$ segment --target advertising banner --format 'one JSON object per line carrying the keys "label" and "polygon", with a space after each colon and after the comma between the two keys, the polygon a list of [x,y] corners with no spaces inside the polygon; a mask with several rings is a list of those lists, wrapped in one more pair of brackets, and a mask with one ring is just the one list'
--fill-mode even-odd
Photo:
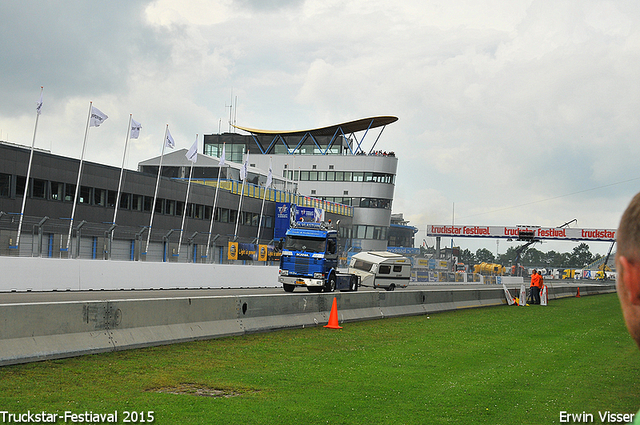
{"label": "advertising banner", "polygon": [[463,225],[427,225],[427,236],[432,237],[476,237],[499,238],[507,238],[518,239],[520,232],[533,232],[533,239],[559,240],[582,241],[596,241],[613,242],[616,237],[616,229],[590,229],[568,228],[556,228],[525,226],[485,226]]}
{"label": "advertising banner", "polygon": [[229,242],[228,245],[228,259],[231,260],[237,260],[238,258],[238,243],[236,242]]}
{"label": "advertising banner", "polygon": [[285,237],[287,231],[291,226],[293,222],[312,222],[319,223],[325,221],[325,212],[322,208],[306,207],[301,207],[294,204],[280,202],[276,202],[276,211],[274,233],[274,239],[278,240]]}
{"label": "advertising banner", "polygon": [[265,245],[261,244],[259,245],[247,243],[229,242],[228,247],[228,260],[275,261],[279,261],[281,253],[276,251],[274,245]]}
{"label": "advertising banner", "polygon": [[276,202],[276,207],[274,233],[274,239],[279,240],[285,237],[286,231],[289,229],[291,220],[290,215],[291,203]]}

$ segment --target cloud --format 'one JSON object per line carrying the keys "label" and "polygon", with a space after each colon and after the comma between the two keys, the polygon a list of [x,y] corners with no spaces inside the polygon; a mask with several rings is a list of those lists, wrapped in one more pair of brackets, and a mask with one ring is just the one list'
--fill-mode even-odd
{"label": "cloud", "polygon": [[195,135],[227,130],[230,113],[240,125],[268,129],[302,129],[375,115],[397,115],[400,120],[385,129],[375,148],[395,152],[399,160],[394,212],[402,212],[417,227],[451,221],[453,203],[458,217],[472,224],[529,224],[556,225],[575,217],[585,227],[615,227],[622,209],[639,187],[636,160],[640,155],[638,112],[640,108],[640,24],[640,6],[633,1],[523,0],[514,2],[458,0],[448,2],[410,1],[391,3],[386,1],[290,0],[213,0],[209,1],[143,0],[98,3],[25,0],[0,4],[4,24],[0,30],[3,40],[16,40],[0,47],[0,88],[8,101],[0,103],[0,135],[27,145],[31,139],[35,105],[40,86],[45,86],[45,108],[41,118],[37,144],[56,153],[78,157],[89,100],[111,117],[101,128],[91,130],[88,151],[89,159],[118,166],[129,113],[144,126],[139,140],[132,144],[128,166],[158,154],[167,123],[180,146],[189,147]]}

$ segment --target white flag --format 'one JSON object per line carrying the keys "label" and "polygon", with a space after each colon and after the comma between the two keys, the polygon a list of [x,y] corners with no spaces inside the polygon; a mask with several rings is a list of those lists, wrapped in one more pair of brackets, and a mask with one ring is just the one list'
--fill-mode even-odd
{"label": "white flag", "polygon": [[524,283],[521,286],[520,290],[519,305],[520,306],[525,306],[526,304],[526,289]]}
{"label": "white flag", "polygon": [[271,186],[272,180],[272,165],[270,160],[269,170],[268,168],[268,174],[265,187],[268,188]]}
{"label": "white flag", "polygon": [[90,127],[99,127],[108,117],[108,116],[95,107],[93,105],[91,111],[90,123]]}
{"label": "white flag", "polygon": [[169,131],[168,127],[167,129],[166,134],[165,146],[173,149],[175,146],[175,142]]}
{"label": "white flag", "polygon": [[248,170],[248,151],[247,154],[245,161],[242,166],[240,170],[240,179],[244,181],[246,179]]}
{"label": "white flag", "polygon": [[196,139],[194,143],[191,147],[186,154],[186,158],[190,161],[194,163],[198,162],[197,161],[197,147],[198,141],[196,136]]}
{"label": "white flag", "polygon": [[36,105],[37,115],[39,115],[41,114],[41,110],[43,103],[43,95],[42,90],[40,96],[39,100]]}
{"label": "white flag", "polygon": [[227,163],[225,163],[226,157],[225,159],[226,153],[226,144],[223,144],[223,147],[222,154],[219,159],[219,166],[223,166]]}
{"label": "white flag", "polygon": [[133,139],[138,139],[141,128],[141,123],[138,122],[132,119],[131,122],[130,138]]}

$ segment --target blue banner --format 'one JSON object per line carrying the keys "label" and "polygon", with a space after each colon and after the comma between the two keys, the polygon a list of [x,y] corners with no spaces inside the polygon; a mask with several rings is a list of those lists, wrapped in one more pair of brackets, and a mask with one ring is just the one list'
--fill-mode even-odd
{"label": "blue banner", "polygon": [[276,205],[275,223],[274,230],[274,239],[278,240],[285,237],[286,232],[289,228],[291,219],[290,216],[291,204],[289,203],[277,202]]}

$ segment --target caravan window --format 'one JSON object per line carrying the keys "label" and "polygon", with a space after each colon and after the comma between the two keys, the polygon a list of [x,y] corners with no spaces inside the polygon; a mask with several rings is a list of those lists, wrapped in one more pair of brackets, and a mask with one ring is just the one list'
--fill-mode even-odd
{"label": "caravan window", "polygon": [[352,267],[363,271],[370,272],[371,268],[373,264],[362,260],[356,259],[355,258]]}
{"label": "caravan window", "polygon": [[380,265],[379,268],[379,274],[390,274],[391,270],[391,266],[389,265]]}
{"label": "caravan window", "polygon": [[402,272],[402,265],[394,265],[393,270],[393,272],[397,273]]}

